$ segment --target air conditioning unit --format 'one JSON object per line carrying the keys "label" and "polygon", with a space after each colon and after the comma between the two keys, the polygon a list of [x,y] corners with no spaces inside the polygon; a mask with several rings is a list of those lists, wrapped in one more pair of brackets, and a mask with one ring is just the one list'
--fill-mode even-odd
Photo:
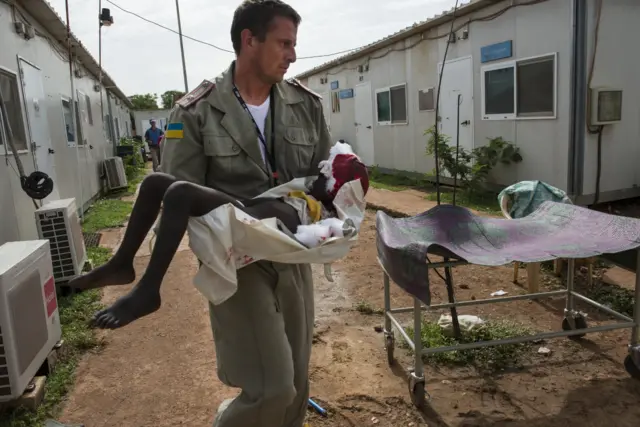
{"label": "air conditioning unit", "polygon": [[109,190],[114,190],[123,188],[127,187],[128,184],[123,162],[122,158],[118,157],[112,157],[104,160],[104,166],[105,172],[107,179],[107,183]]}
{"label": "air conditioning unit", "polygon": [[0,403],[15,400],[23,394],[52,349],[61,338],[61,329],[49,241],[45,240],[11,242],[0,246]]}
{"label": "air conditioning unit", "polygon": [[51,201],[35,211],[36,226],[39,234],[39,238],[48,240],[50,244],[51,255],[55,280],[57,282],[69,281],[82,273],[82,270],[87,259],[85,244],[74,198]]}

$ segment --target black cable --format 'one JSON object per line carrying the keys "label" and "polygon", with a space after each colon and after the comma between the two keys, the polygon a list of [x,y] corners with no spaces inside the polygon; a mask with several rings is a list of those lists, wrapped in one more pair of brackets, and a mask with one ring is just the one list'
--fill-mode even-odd
{"label": "black cable", "polygon": [[22,190],[31,198],[37,200],[42,200],[52,193],[54,186],[54,182],[46,173],[39,171],[34,171],[28,176],[21,176],[20,178]]}
{"label": "black cable", "polygon": [[[149,23],[174,33],[180,35],[180,32],[151,20],[148,19],[136,13],[126,9],[109,0],[104,0],[114,6],[121,11],[134,16]],[[182,33],[182,37],[214,48],[225,53],[236,54],[233,50],[226,49],[205,41],[188,36]],[[308,56],[297,57],[298,60],[303,59],[310,59],[334,56],[337,55],[351,52],[361,48],[348,49],[328,54],[323,54]]]}
{"label": "black cable", "polygon": [[597,167],[596,172],[595,191],[594,200],[592,205],[596,205],[598,203],[600,195],[601,172],[602,166],[602,138],[604,126],[599,126],[597,133]]}
{"label": "black cable", "polygon": [[[435,268],[433,270],[442,280],[446,285],[447,281],[443,275]],[[432,264],[431,260],[429,259],[428,254],[426,257],[427,263]]]}
{"label": "black cable", "polygon": [[439,143],[438,123],[439,121],[439,106],[441,86],[449,47],[452,35],[455,34],[454,27],[459,0],[456,0],[452,14],[451,21],[451,25],[442,62],[436,96],[435,115],[434,137],[435,143],[434,157],[435,159],[436,185],[437,201],[437,205],[440,205],[441,201],[440,186],[440,174],[438,149]]}
{"label": "black cable", "polygon": [[[454,32],[473,22],[484,22],[493,20],[507,12],[510,9],[521,6],[529,6],[545,2],[550,0],[531,0],[524,3],[513,3],[489,15],[470,19],[463,24],[455,28]],[[104,0],[125,13],[132,15],[140,19],[176,34],[181,34],[178,31],[148,19],[136,13],[122,7],[110,0]],[[448,34],[430,37],[423,37],[415,43],[407,47],[399,49],[389,49],[383,55],[370,57],[366,60],[375,59],[379,59],[385,56],[392,51],[400,51],[409,49],[426,40],[436,40],[447,36]],[[326,57],[349,53],[366,48],[370,45],[366,45],[355,48],[338,51],[332,53],[298,57],[297,59],[310,59]],[[182,34],[182,37],[214,48],[223,52],[234,54],[232,50],[226,49],[202,40]],[[458,7],[456,2],[456,6],[454,14]],[[348,68],[349,70],[356,68]]]}
{"label": "black cable", "polygon": [[457,112],[456,119],[457,123],[456,144],[455,169],[454,176],[453,199],[453,205],[456,206],[457,183],[458,173],[459,155],[460,133],[459,135],[460,127],[460,107],[462,99],[462,95],[458,93],[457,102]]}
{"label": "black cable", "polygon": [[2,118],[0,125],[6,129],[7,142],[13,154],[19,172],[19,176],[22,190],[34,201],[34,206],[38,208],[37,204],[34,200],[42,200],[52,193],[54,184],[53,181],[46,173],[38,171],[33,172],[28,176],[26,176],[24,169],[15,144],[13,131],[9,120],[4,97],[0,89],[0,118]]}

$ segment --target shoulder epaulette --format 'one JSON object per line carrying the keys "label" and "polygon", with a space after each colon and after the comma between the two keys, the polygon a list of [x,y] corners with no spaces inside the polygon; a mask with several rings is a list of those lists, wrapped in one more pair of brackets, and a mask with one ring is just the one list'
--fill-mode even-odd
{"label": "shoulder epaulette", "polygon": [[316,98],[321,100],[322,96],[319,94],[310,89],[304,85],[298,80],[294,78],[286,79],[287,83],[299,88]]}
{"label": "shoulder epaulette", "polygon": [[200,85],[177,101],[176,104],[184,108],[191,106],[201,99],[207,95],[215,88],[215,84],[208,80],[204,80]]}

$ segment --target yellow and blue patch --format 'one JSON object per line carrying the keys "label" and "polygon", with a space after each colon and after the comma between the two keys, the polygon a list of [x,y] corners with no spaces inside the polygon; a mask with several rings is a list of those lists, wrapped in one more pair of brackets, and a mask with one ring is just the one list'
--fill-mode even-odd
{"label": "yellow and blue patch", "polygon": [[183,123],[170,123],[167,125],[167,129],[165,133],[165,137],[168,139],[182,139],[184,136]]}

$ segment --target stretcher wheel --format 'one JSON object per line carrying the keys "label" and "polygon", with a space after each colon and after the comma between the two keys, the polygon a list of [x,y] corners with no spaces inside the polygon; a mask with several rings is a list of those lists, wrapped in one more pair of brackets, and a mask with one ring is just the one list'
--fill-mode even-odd
{"label": "stretcher wheel", "polygon": [[393,336],[386,336],[385,339],[385,347],[387,355],[387,360],[389,365],[392,366],[395,362],[394,352],[395,346],[395,341]]}
{"label": "stretcher wheel", "polygon": [[629,375],[633,378],[637,380],[640,380],[640,369],[635,363],[631,355],[627,355],[624,360],[624,365],[625,369]]}
{"label": "stretcher wheel", "polygon": [[411,397],[412,402],[416,408],[422,409],[424,405],[426,398],[425,383],[421,381],[414,383],[411,380],[409,383],[409,389]]}
{"label": "stretcher wheel", "polygon": [[[577,315],[574,319],[576,330],[581,329],[587,329],[587,324],[586,319],[581,315]],[[562,328],[564,331],[568,331],[572,330],[571,326],[569,322],[568,318],[565,317],[562,322]],[[580,334],[576,335],[572,335],[567,338],[574,339],[578,339],[582,338],[587,334]]]}

